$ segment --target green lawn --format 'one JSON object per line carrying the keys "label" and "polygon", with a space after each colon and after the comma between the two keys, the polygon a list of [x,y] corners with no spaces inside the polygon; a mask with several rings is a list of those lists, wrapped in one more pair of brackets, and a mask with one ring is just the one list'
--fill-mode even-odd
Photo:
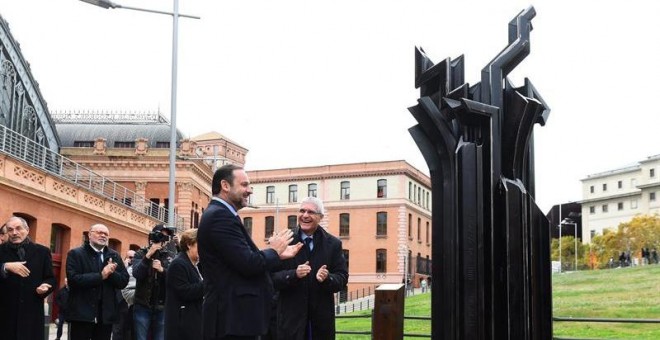
{"label": "green lawn", "polygon": [[[553,275],[553,316],[558,317],[655,319],[660,321],[660,265],[606,270],[585,271]],[[575,322],[554,322],[554,336],[568,338],[627,339],[660,339],[660,324],[591,323]],[[413,296],[406,299],[405,316],[430,316],[430,306],[431,294],[427,293]],[[336,322],[337,330],[371,331],[371,318],[349,319],[338,318]],[[430,334],[431,325],[430,321],[404,320],[404,332],[411,334]],[[365,335],[337,335],[336,339],[370,339]],[[349,315],[370,315],[369,311],[350,313]]]}

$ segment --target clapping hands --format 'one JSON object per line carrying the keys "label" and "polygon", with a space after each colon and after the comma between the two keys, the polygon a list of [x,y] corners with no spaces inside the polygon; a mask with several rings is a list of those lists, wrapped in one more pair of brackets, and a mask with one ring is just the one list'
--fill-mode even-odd
{"label": "clapping hands", "polygon": [[293,232],[289,229],[285,229],[285,230],[274,233],[268,240],[269,247],[276,251],[281,259],[289,259],[294,257],[302,247],[304,245],[300,242],[294,245],[288,245],[293,239]]}
{"label": "clapping hands", "polygon": [[117,268],[117,264],[113,262],[112,258],[110,258],[109,257],[108,262],[104,267],[101,273],[104,280],[108,278],[116,269]]}

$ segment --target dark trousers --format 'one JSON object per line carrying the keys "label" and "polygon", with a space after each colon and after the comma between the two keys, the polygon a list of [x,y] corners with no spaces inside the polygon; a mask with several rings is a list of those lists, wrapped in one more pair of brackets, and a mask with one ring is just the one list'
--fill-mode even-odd
{"label": "dark trousers", "polygon": [[119,321],[113,325],[112,330],[112,340],[133,340],[133,306],[129,307],[123,299],[121,300],[120,306]]}
{"label": "dark trousers", "polygon": [[74,322],[69,323],[70,329],[70,340],[110,340],[112,331],[112,324],[99,324],[87,322]]}

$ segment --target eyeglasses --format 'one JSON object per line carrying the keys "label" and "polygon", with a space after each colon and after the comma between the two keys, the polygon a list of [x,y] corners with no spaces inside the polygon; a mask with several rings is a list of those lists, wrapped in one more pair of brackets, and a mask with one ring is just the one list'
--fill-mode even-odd
{"label": "eyeglasses", "polygon": [[321,214],[317,212],[316,211],[304,209],[300,209],[299,212],[300,214],[304,215],[306,213],[310,215],[317,215]]}
{"label": "eyeglasses", "polygon": [[90,231],[93,232],[97,234],[98,235],[109,236],[109,233],[107,232],[95,230]]}

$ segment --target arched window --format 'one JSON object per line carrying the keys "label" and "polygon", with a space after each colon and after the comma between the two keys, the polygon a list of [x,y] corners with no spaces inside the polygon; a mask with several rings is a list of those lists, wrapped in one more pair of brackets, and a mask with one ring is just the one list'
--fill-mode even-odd
{"label": "arched window", "polygon": [[377,181],[377,197],[380,198],[386,198],[387,196],[387,180],[385,179],[381,179]]}
{"label": "arched window", "polygon": [[341,190],[340,191],[340,199],[343,200],[349,200],[350,198],[350,182],[348,181],[342,181],[340,185]]}
{"label": "arched window", "polygon": [[273,186],[268,186],[266,189],[266,203],[269,204],[273,204],[275,201],[274,194],[275,196],[275,187]]}
{"label": "arched window", "polygon": [[297,216],[295,215],[289,215],[287,218],[287,223],[288,229],[293,230],[297,227]]}
{"label": "arched window", "polygon": [[267,239],[271,237],[273,235],[274,231],[274,217],[272,216],[266,216],[265,219],[265,232],[264,236],[266,240]]}
{"label": "arched window", "polygon": [[379,236],[386,236],[387,234],[387,212],[377,212],[377,226],[376,235]]}
{"label": "arched window", "polygon": [[293,184],[295,185],[289,185],[289,201],[290,203],[294,203],[297,202],[297,185]]}
{"label": "arched window", "polygon": [[253,222],[252,217],[246,217],[243,219],[243,223],[247,233],[251,238],[252,234]]}
{"label": "arched window", "polygon": [[308,197],[317,197],[317,185],[316,183],[312,183],[308,185]]}
{"label": "arched window", "polygon": [[387,270],[387,250],[385,249],[377,249],[376,252],[376,272],[379,273],[385,273]]}
{"label": "arched window", "polygon": [[340,217],[339,234],[340,237],[348,237],[350,233],[350,214],[346,213],[342,213],[339,217]]}

